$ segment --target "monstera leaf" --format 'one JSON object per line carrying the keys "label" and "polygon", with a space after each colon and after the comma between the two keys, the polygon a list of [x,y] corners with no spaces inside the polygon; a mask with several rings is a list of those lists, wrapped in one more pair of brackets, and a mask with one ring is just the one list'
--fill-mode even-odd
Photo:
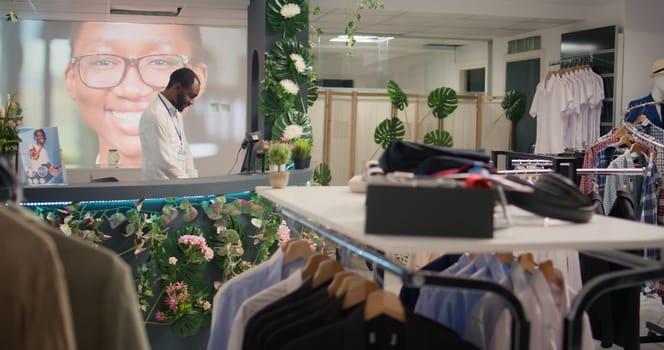
{"label": "monstera leaf", "polygon": [[391,102],[394,107],[401,111],[408,106],[408,101],[407,96],[400,87],[397,83],[390,79],[387,86],[387,91]]}
{"label": "monstera leaf", "polygon": [[512,90],[507,92],[501,104],[501,106],[507,119],[513,122],[517,122],[526,112],[526,95],[516,90]]}
{"label": "monstera leaf", "polygon": [[424,144],[428,144],[433,145],[444,147],[453,147],[453,141],[452,137],[449,132],[442,130],[433,130],[425,135],[423,140]]}
{"label": "monstera leaf", "polygon": [[438,119],[442,119],[447,117],[457,109],[458,103],[458,98],[456,93],[453,89],[446,87],[443,87],[432,90],[428,97],[428,105],[432,110],[433,115]]}
{"label": "monstera leaf", "polygon": [[318,184],[322,186],[329,186],[330,183],[332,179],[331,174],[329,167],[326,163],[320,163],[319,166],[314,169],[313,177],[313,181]]}
{"label": "monstera leaf", "polygon": [[[288,36],[294,36],[306,28],[308,24],[309,9],[307,0],[268,0],[266,13],[267,21],[275,32],[284,33]],[[298,14],[288,18],[282,15],[282,10],[284,7],[289,8],[294,8],[296,5],[300,10]]]}
{"label": "monstera leaf", "polygon": [[280,101],[278,97],[274,94],[268,90],[264,89],[261,93],[259,97],[258,106],[259,113],[263,118],[264,121],[268,122],[272,122],[279,117],[278,116],[282,114],[283,109]]}
{"label": "monstera leaf", "polygon": [[[306,46],[296,39],[292,38],[285,38],[276,42],[273,47],[270,54],[272,67],[271,72],[274,78],[278,81],[285,79],[293,80],[299,84],[307,82],[309,73],[313,64],[313,59],[310,52]],[[303,71],[298,71],[295,59],[295,54],[299,58],[304,65],[300,67]]]}
{"label": "monstera leaf", "polygon": [[400,119],[396,118],[387,118],[377,126],[374,131],[374,139],[375,143],[379,145],[385,150],[391,142],[399,140],[403,140],[405,133],[405,127],[403,123]]}
{"label": "monstera leaf", "polygon": [[172,325],[172,330],[174,335],[181,338],[185,338],[190,337],[196,335],[202,325],[203,325],[207,318],[202,312],[195,310],[185,314],[181,317],[176,320]]}
{"label": "monstera leaf", "polygon": [[300,138],[309,140],[313,142],[312,126],[311,121],[308,115],[302,112],[295,110],[291,110],[277,118],[273,126],[272,133],[272,140],[279,140],[283,137],[286,127],[290,125],[297,125],[301,126],[303,130],[302,134]]}
{"label": "monstera leaf", "polygon": [[317,95],[318,87],[317,82],[315,79],[311,79],[308,84],[307,99],[307,103],[308,107],[312,107],[318,98],[318,93]]}

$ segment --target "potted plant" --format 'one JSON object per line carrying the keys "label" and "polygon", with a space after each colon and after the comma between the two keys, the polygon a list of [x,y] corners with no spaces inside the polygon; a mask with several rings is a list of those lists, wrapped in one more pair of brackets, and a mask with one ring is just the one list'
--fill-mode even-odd
{"label": "potted plant", "polygon": [[0,97],[0,156],[6,157],[14,173],[18,171],[18,148],[21,141],[18,128],[22,123],[23,116],[21,107],[14,95],[8,95],[7,101],[4,107]]}
{"label": "potted plant", "polygon": [[293,147],[292,151],[294,164],[295,169],[305,169],[309,167],[311,158],[312,145],[309,140],[305,139],[296,139],[293,143]]}
{"label": "potted plant", "polygon": [[287,186],[289,178],[289,173],[285,169],[286,164],[288,163],[291,157],[291,150],[286,144],[280,143],[274,143],[269,149],[267,155],[270,165],[270,172],[268,173],[270,184],[273,188],[283,188]]}

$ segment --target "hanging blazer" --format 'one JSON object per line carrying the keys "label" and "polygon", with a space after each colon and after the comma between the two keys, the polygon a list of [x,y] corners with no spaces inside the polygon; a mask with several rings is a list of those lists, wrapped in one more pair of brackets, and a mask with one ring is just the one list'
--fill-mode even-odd
{"label": "hanging blazer", "polygon": [[[633,122],[638,116],[642,114],[646,115],[648,119],[655,125],[661,128],[664,128],[664,125],[655,105],[650,105],[645,107],[636,109],[631,112],[626,119],[629,122]],[[641,104],[655,101],[650,93],[649,95],[643,98],[636,100],[631,101],[629,104],[630,108]]]}

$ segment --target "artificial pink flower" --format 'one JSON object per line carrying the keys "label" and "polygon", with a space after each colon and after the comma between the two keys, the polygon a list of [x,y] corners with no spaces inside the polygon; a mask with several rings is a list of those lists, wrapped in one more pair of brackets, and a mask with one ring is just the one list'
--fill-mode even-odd
{"label": "artificial pink flower", "polygon": [[205,247],[204,254],[204,259],[207,261],[209,261],[213,259],[214,255],[214,253],[212,249],[208,247]]}
{"label": "artificial pink flower", "polygon": [[8,126],[13,129],[16,128],[17,125],[15,121],[13,120],[9,120],[8,122]]}
{"label": "artificial pink flower", "polygon": [[175,296],[171,296],[167,298],[166,298],[165,302],[170,310],[175,310],[178,304],[178,300]]}
{"label": "artificial pink flower", "polygon": [[184,292],[178,296],[178,300],[182,302],[187,300],[189,297],[189,293],[185,291],[186,292]]}
{"label": "artificial pink flower", "polygon": [[163,321],[166,317],[166,316],[163,312],[159,311],[158,310],[155,314],[155,319],[158,321]]}

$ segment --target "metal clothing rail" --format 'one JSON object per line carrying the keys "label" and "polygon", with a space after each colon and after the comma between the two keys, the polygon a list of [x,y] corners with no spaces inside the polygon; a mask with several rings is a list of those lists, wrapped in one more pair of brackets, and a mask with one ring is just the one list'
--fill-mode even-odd
{"label": "metal clothing rail", "polygon": [[664,276],[664,263],[643,259],[627,253],[618,251],[582,251],[583,254],[595,257],[600,259],[617,263],[632,268],[629,270],[625,270],[603,274],[588,281],[574,299],[570,308],[564,318],[564,350],[581,350],[582,318],[583,313],[600,297],[612,291],[625,288],[641,286],[644,280],[661,280]]}
{"label": "metal clothing rail", "polygon": [[565,56],[561,57],[558,61],[553,61],[549,62],[549,66],[554,66],[559,65],[567,61],[571,61],[583,59],[589,59],[592,61],[596,60],[603,63],[607,63],[611,64],[614,62],[609,62],[605,60],[594,57],[596,55],[598,55],[610,53],[614,53],[616,51],[613,49],[608,49],[606,50],[599,50],[583,54],[569,56]]}
{"label": "metal clothing rail", "polygon": [[623,124],[626,129],[633,135],[642,140],[661,149],[664,149],[664,145],[653,137],[637,130],[632,124],[627,122],[623,121]]}
{"label": "metal clothing rail", "polygon": [[404,285],[410,287],[421,287],[425,285],[486,291],[495,293],[506,301],[506,305],[513,317],[512,326],[513,331],[511,342],[513,350],[527,350],[529,346],[530,328],[523,305],[511,291],[499,284],[492,281],[454,276],[447,276],[427,271],[409,271],[397,263],[393,262],[377,249],[357,241],[330,228],[313,222],[309,219],[289,209],[279,208],[279,212],[321,235],[339,246],[347,249],[385,270],[399,276]]}
{"label": "metal clothing rail", "polygon": [[516,175],[520,174],[527,175],[531,175],[550,174],[554,172],[552,169],[517,169],[515,170],[499,170],[496,172],[500,175]]}
{"label": "metal clothing rail", "polygon": [[538,159],[512,159],[511,162],[514,165],[539,165],[546,166],[546,165],[550,166],[554,163],[550,160]]}
{"label": "metal clothing rail", "polygon": [[640,175],[645,176],[647,173],[647,168],[643,167],[644,168],[582,168],[576,169],[577,174],[582,175]]}

